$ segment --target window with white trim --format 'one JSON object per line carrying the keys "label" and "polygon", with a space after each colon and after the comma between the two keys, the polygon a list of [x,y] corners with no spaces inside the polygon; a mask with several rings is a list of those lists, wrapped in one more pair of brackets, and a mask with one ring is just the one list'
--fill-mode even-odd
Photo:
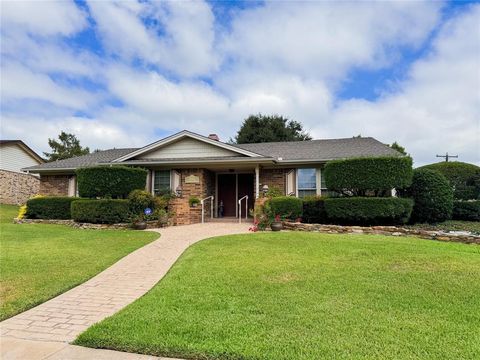
{"label": "window with white trim", "polygon": [[171,191],[171,177],[170,170],[155,170],[154,172],[153,191],[154,195],[158,195],[167,193]]}
{"label": "window with white trim", "polygon": [[317,193],[317,183],[316,179],[317,177],[315,168],[299,168],[297,171],[298,196],[302,198],[308,196],[315,196]]}

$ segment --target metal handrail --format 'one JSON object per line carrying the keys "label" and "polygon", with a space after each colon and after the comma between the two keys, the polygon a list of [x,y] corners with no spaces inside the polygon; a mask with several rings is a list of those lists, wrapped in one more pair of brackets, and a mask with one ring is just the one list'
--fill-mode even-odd
{"label": "metal handrail", "polygon": [[201,215],[202,219],[202,223],[204,223],[205,212],[204,209],[204,204],[205,200],[211,199],[211,217],[213,220],[213,206],[214,196],[212,195],[213,196],[209,196],[201,200],[201,204],[202,210]]}
{"label": "metal handrail", "polygon": [[241,207],[241,201],[244,199],[246,199],[245,204],[245,219],[249,218],[248,217],[248,195],[245,195],[245,196],[238,200],[239,216],[239,223],[241,223],[242,214]]}

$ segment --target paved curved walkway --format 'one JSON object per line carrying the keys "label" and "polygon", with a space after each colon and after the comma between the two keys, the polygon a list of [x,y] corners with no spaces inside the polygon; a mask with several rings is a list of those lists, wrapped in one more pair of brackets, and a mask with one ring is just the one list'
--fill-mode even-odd
{"label": "paved curved walkway", "polygon": [[178,258],[190,245],[203,239],[215,236],[244,233],[248,232],[248,228],[252,224],[220,223],[207,223],[191,225],[156,229],[161,235],[159,239],[131,253],[107,269],[86,282],[38,306],[4,321],[0,323],[0,328],[2,340],[1,359],[13,347],[16,339],[50,342],[71,342],[82,332],[95,323],[115,313],[147,292],[163,277]]}

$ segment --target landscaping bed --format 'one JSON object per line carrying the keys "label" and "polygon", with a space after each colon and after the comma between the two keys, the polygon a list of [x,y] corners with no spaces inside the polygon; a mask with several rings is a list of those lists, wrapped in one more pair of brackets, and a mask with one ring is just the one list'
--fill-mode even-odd
{"label": "landscaping bed", "polygon": [[67,226],[43,224],[24,224],[20,226],[13,223],[13,218],[18,214],[18,207],[9,205],[0,205],[0,225],[1,241],[0,264],[1,277],[0,282],[1,291],[0,320],[4,319],[26,310],[55,296],[87,280],[108,267],[129,253],[149,243],[158,237],[158,233],[127,231],[123,230],[99,231],[80,230]]}
{"label": "landscaping bed", "polygon": [[75,343],[84,346],[190,359],[386,359],[475,359],[480,351],[480,336],[478,329],[480,318],[480,247],[462,244],[424,241],[411,237],[285,232],[228,236],[206,240],[193,245],[181,257],[163,280],[144,296],[115,315],[93,326],[80,336]]}

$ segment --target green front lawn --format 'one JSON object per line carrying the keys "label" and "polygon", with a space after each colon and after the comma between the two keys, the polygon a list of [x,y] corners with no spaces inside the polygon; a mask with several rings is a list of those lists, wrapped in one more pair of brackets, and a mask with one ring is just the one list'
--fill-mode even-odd
{"label": "green front lawn", "polygon": [[114,263],[127,254],[145,245],[158,237],[158,233],[111,230],[82,230],[60,225],[30,224],[13,224],[12,219],[18,214],[18,206],[0,205],[0,320],[7,318],[28,309],[57,295],[85,281]]}
{"label": "green front lawn", "polygon": [[214,238],[197,243],[187,250],[162,281],[144,296],[115,315],[90,328],[77,339],[75,343],[86,346],[192,359],[476,359],[480,353],[480,246],[430,241],[413,238],[390,237],[366,235],[338,235],[286,232],[282,233],[262,233]]}

